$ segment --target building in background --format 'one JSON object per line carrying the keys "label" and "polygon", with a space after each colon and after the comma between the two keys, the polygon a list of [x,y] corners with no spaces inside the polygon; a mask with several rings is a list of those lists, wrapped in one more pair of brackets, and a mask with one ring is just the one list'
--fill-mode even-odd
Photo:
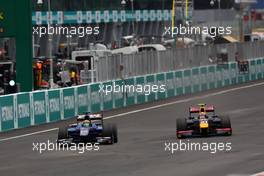
{"label": "building in background", "polygon": [[[65,52],[69,55],[71,48],[85,48],[89,47],[91,43],[101,43],[107,46],[121,47],[123,36],[130,36],[135,35],[140,36],[148,43],[155,43],[160,42],[165,26],[171,26],[172,14],[172,0],[113,0],[109,1],[101,0],[51,0],[51,21],[52,25],[69,27],[72,26],[84,26],[99,27],[100,31],[100,35],[89,35],[82,37],[75,35],[53,35],[53,54],[60,52]],[[193,8],[189,9],[190,16],[189,20],[192,25],[203,26],[221,26],[225,27],[229,26],[233,27],[233,36],[239,36],[239,11],[234,0],[188,0],[188,2],[193,2]],[[37,4],[37,0],[32,0],[33,4],[33,15],[32,19],[35,26],[46,26],[48,17],[48,0],[42,0],[44,4],[42,5]],[[46,35],[41,37],[34,35],[34,41],[35,55],[42,56],[48,54],[48,41]],[[183,15],[182,11],[184,8],[179,7],[175,9],[175,25],[182,23]],[[252,6],[252,8],[262,9],[264,1],[259,0],[258,4]],[[187,0],[175,0],[179,4]],[[245,31],[252,27],[246,24]],[[258,23],[254,23],[251,25],[258,25]]]}
{"label": "building in background", "polygon": [[[65,50],[65,48],[59,48],[59,46],[78,44],[78,48],[83,48],[88,47],[90,43],[102,43],[106,45],[113,45],[113,43],[121,44],[121,40],[123,36],[134,35],[141,36],[145,38],[160,37],[164,31],[164,26],[165,24],[169,25],[171,18],[171,9],[172,7],[171,0],[113,0],[109,1],[101,0],[51,0],[51,9],[52,25],[69,27],[72,26],[84,26],[99,27],[100,33],[99,35],[91,35],[83,37],[79,37],[74,35],[69,36],[65,35],[53,35],[53,54],[61,50]],[[43,5],[38,5],[37,0],[33,0],[33,24],[38,27],[47,25],[48,7],[48,0],[43,0]],[[34,35],[34,45],[39,47],[35,47],[35,54],[42,55],[47,55],[47,36],[39,37],[38,35]]]}

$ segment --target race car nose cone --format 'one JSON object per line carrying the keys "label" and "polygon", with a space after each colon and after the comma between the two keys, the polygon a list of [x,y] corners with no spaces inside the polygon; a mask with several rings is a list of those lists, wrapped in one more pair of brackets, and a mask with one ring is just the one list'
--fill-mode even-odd
{"label": "race car nose cone", "polygon": [[209,127],[208,123],[202,122],[200,124],[200,128],[208,128]]}

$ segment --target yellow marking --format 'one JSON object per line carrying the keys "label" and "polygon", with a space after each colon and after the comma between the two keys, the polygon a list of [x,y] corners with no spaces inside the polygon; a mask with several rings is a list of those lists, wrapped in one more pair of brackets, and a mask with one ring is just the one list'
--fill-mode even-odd
{"label": "yellow marking", "polygon": [[185,13],[186,11],[185,17],[186,15],[186,19],[188,19],[188,2],[189,4],[188,0],[186,0],[186,10]]}
{"label": "yellow marking", "polygon": [[175,11],[175,0],[173,0],[172,3],[172,35],[174,31],[174,25]]}

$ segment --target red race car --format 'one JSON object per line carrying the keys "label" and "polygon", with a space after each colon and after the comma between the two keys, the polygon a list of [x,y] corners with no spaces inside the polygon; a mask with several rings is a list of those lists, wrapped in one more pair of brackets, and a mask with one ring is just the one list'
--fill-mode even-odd
{"label": "red race car", "polygon": [[202,104],[198,104],[198,106],[192,107],[189,108],[189,117],[185,118],[178,118],[176,121],[176,132],[177,138],[181,138],[197,136],[204,136],[223,135],[230,136],[232,135],[232,131],[231,124],[229,116],[224,116],[216,115],[214,106],[210,105]]}

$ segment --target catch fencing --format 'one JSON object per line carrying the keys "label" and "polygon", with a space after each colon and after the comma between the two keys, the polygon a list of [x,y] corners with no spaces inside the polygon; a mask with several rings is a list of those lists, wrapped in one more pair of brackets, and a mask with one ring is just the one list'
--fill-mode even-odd
{"label": "catch fencing", "polygon": [[[122,80],[122,79],[79,86],[68,88],[28,92],[11,95],[1,96],[0,99],[0,131],[4,131],[36,125],[48,123],[71,118],[77,115],[88,111],[93,112],[103,111],[159,100],[180,95],[196,93],[197,92],[233,85],[256,80],[264,79],[264,58],[250,59],[249,66],[249,73],[243,74],[239,73],[237,62],[231,62],[224,66],[211,65],[188,68],[171,71],[126,78]],[[144,94],[144,92],[130,92],[126,93],[122,92],[112,92],[107,94],[100,91],[100,86],[104,86],[125,85],[143,85],[165,85],[165,92],[152,92],[148,95]]]}
{"label": "catch fencing", "polygon": [[100,58],[98,62],[98,77],[97,81],[102,81],[120,79],[128,78],[129,77],[155,73],[172,71],[185,68],[189,68],[206,65],[212,65],[216,63],[216,58],[218,53],[224,52],[228,53],[229,61],[235,61],[235,58],[238,57],[238,59],[246,60],[254,58],[263,57],[264,55],[264,41],[257,42],[236,43],[213,45],[203,46],[199,46],[188,48],[176,49],[172,49],[164,51],[151,51],[141,52],[136,54],[126,55],[114,55]]}

